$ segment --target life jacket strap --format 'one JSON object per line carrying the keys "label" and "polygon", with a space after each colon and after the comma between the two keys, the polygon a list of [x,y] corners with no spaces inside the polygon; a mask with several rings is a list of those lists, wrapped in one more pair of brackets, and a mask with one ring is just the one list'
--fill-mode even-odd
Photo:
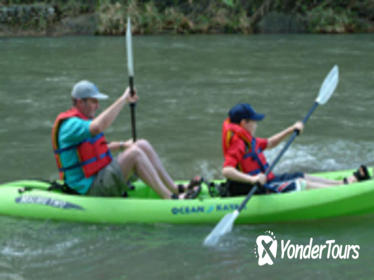
{"label": "life jacket strap", "polygon": [[104,135],[105,134],[102,133],[98,134],[93,137],[87,139],[77,144],[72,145],[64,148],[54,150],[54,153],[57,154],[61,154],[61,153],[66,151],[76,149],[79,145],[83,144],[81,143],[90,142],[92,144],[94,143]]}
{"label": "life jacket strap", "polygon": [[94,157],[83,162],[78,163],[68,167],[63,168],[59,168],[59,171],[62,172],[66,172],[66,171],[81,167],[87,165],[104,158],[108,156],[112,159],[112,156],[109,149],[107,152],[102,154],[98,157]]}
{"label": "life jacket strap", "polygon": [[[262,151],[259,147],[256,151],[256,142],[255,138],[252,139],[251,148],[249,147],[247,143],[246,144],[246,152],[243,157],[244,159],[249,158],[251,158],[257,162],[260,167],[260,169],[257,169],[249,173],[249,174],[254,175],[256,175],[260,173],[261,172],[266,172],[267,168],[268,168],[269,164],[267,163],[264,165],[258,156]],[[255,172],[257,173],[252,174],[250,173]]]}

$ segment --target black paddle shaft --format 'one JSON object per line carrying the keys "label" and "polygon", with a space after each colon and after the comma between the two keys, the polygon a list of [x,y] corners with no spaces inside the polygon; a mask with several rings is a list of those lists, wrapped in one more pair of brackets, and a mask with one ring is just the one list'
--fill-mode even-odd
{"label": "black paddle shaft", "polygon": [[[136,103],[132,102],[133,103],[130,103],[131,116],[131,120],[132,134],[133,142],[136,142],[136,124],[135,113],[135,109]],[[133,76],[130,76],[129,78],[130,92],[131,96],[134,96],[135,92],[134,91],[134,80]]]}
{"label": "black paddle shaft", "polygon": [[[299,131],[295,130],[290,138],[286,144],[267,170],[266,169],[265,176],[266,176],[273,170],[275,166],[286,151],[292,143],[296,137],[298,134],[299,136]],[[252,196],[258,189],[259,185],[257,182],[255,185],[248,194],[244,201],[241,203],[238,209],[239,212],[244,208],[248,201]],[[310,109],[308,113],[303,120],[303,124],[307,124],[306,123],[319,104],[318,102],[315,102],[311,109]]]}

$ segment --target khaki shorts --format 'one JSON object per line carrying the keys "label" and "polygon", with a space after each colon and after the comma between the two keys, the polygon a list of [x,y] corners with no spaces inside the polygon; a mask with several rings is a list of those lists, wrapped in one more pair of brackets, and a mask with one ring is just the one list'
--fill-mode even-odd
{"label": "khaki shorts", "polygon": [[119,164],[118,163],[117,158],[114,158],[111,163],[98,172],[94,181],[90,188],[86,194],[86,195],[91,196],[96,196],[117,197],[122,196],[128,188],[123,174]]}

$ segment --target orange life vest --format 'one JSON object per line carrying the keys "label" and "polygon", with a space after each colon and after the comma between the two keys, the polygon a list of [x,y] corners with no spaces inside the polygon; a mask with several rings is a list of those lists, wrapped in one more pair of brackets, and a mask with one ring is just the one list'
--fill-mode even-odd
{"label": "orange life vest", "polygon": [[[247,131],[239,125],[234,123],[231,123],[229,117],[223,122],[222,131],[222,143],[223,153],[225,157],[232,142],[233,142],[238,138],[243,141],[246,147],[246,151],[236,168],[242,172],[251,175],[256,175],[260,173],[265,173],[269,165],[255,137],[254,137]],[[274,174],[270,173],[268,176],[268,180],[274,179]]]}
{"label": "orange life vest", "polygon": [[[105,137],[103,133],[94,136],[74,145],[60,149],[58,142],[58,134],[61,123],[65,120],[72,117],[77,117],[85,120],[89,119],[81,113],[77,108],[73,107],[73,108],[65,112],[59,114],[56,119],[52,131],[52,142],[54,153],[59,171],[60,179],[65,179],[65,171],[77,168],[81,168],[85,177],[90,177],[98,172],[112,161],[112,156],[108,147]],[[71,166],[63,166],[60,156],[62,153],[69,150],[76,150],[79,161],[79,163]]]}

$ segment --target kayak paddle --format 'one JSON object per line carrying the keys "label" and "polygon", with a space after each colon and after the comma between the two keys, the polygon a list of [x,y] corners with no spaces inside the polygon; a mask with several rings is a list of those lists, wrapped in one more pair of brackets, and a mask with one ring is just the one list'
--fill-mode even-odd
{"label": "kayak paddle", "polygon": [[[259,187],[256,183],[244,200],[240,205],[238,209],[231,213],[226,214],[206,238],[205,237],[204,244],[206,246],[213,246],[217,244],[221,236],[225,235],[227,233],[231,232],[233,226],[236,219],[244,208],[249,200]],[[318,96],[314,104],[305,117],[302,122],[305,124],[314,111],[319,105],[323,105],[327,102],[334,92],[337,86],[339,79],[339,72],[338,67],[339,66],[335,65],[326,77],[323,82],[320,89]],[[270,166],[265,173],[266,177],[270,173],[294,140],[299,133],[299,131],[295,130],[290,138],[287,143]]]}
{"label": "kayak paddle", "polygon": [[[134,94],[134,75],[133,58],[132,43],[131,22],[130,18],[128,18],[126,36],[127,56],[128,73],[129,77],[130,93],[132,97]],[[136,142],[136,132],[135,113],[135,109],[136,103],[130,103],[131,117],[132,134],[133,142]]]}

